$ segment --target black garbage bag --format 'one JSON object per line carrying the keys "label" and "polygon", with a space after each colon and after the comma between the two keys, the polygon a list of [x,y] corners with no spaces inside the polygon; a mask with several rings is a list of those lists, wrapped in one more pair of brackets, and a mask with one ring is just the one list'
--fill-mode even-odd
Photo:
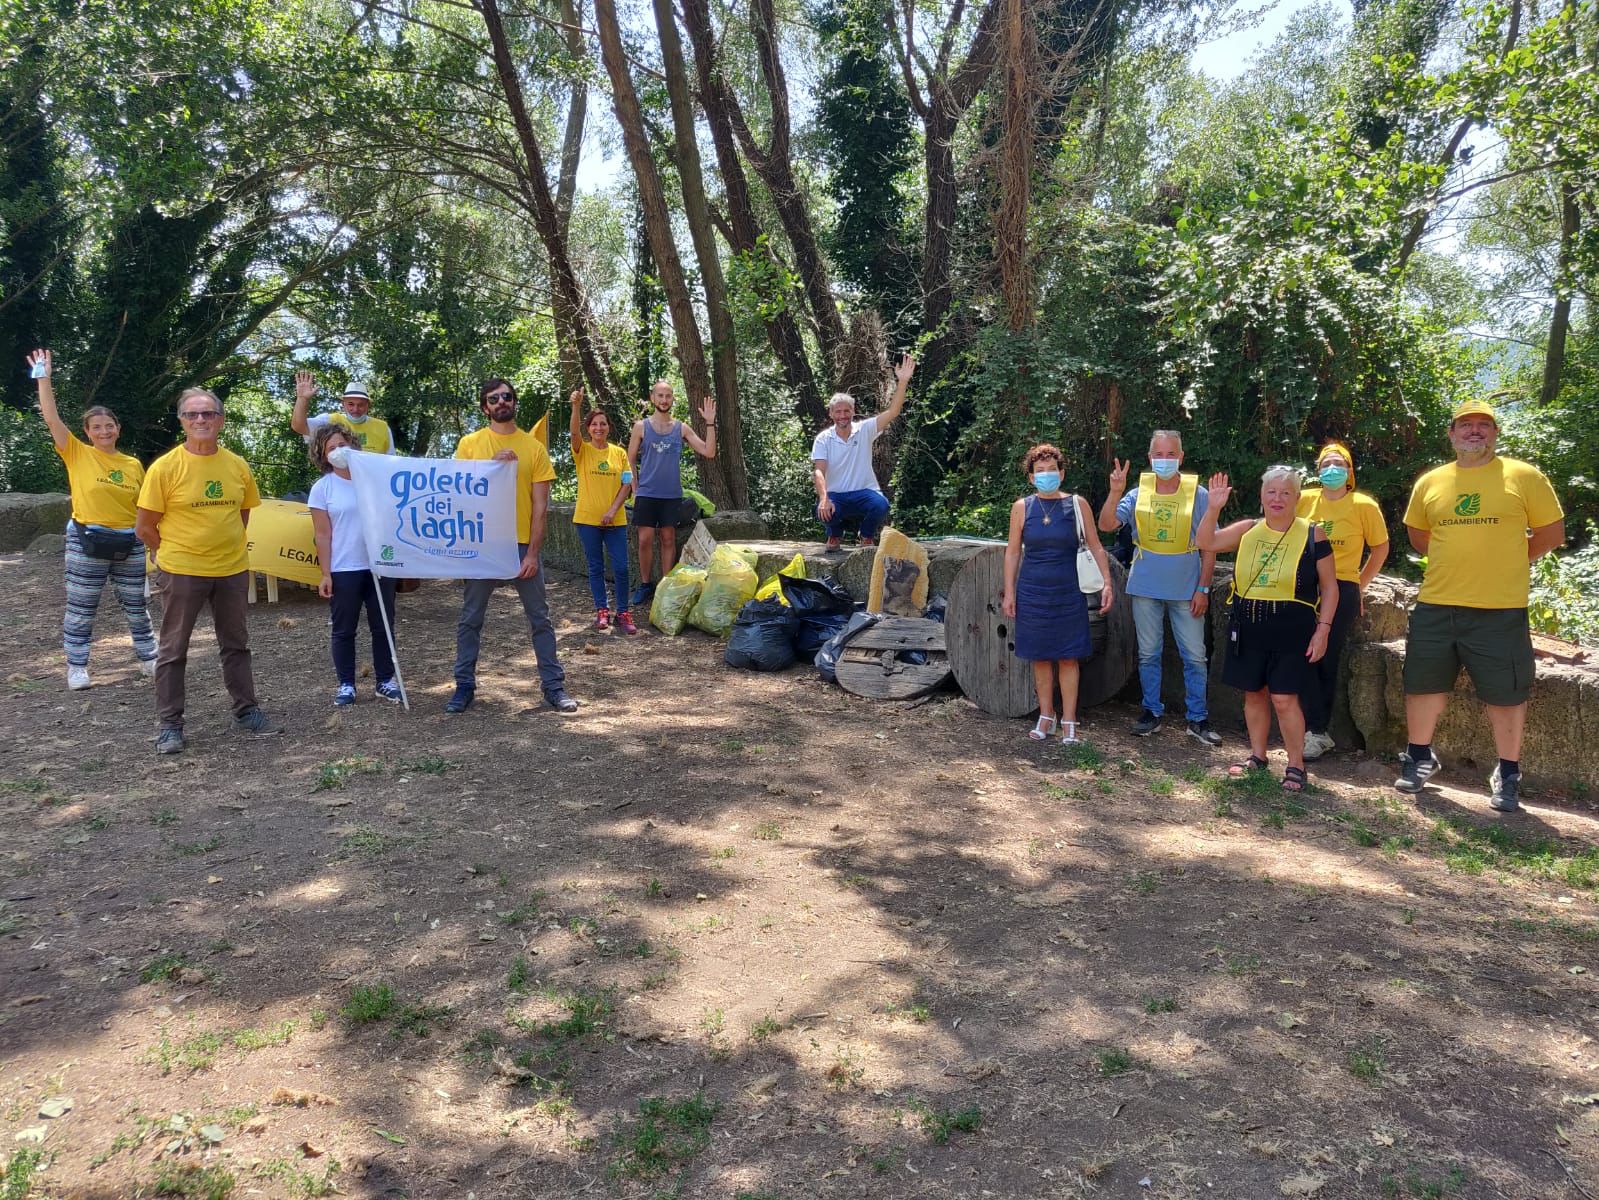
{"label": "black garbage bag", "polygon": [[775,600],[751,600],[742,607],[734,621],[724,659],[729,666],[762,671],[773,671],[785,669],[796,661],[795,641],[800,619],[788,607]]}
{"label": "black garbage bag", "polygon": [[883,615],[861,611],[852,614],[841,628],[815,653],[814,664],[822,678],[830,683],[836,682],[836,667],[843,650],[850,640],[866,629],[870,628],[883,619]]}
{"label": "black garbage bag", "polygon": [[855,610],[855,604],[848,591],[831,578],[812,579],[800,577],[780,576],[780,585],[791,608],[798,614],[841,614],[846,617]]}

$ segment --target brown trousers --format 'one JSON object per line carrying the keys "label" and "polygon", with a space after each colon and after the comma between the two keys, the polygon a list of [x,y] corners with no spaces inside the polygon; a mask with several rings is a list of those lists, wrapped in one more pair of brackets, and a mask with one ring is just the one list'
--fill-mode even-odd
{"label": "brown trousers", "polygon": [[224,682],[230,697],[235,718],[256,706],[251,654],[248,644],[247,572],[218,577],[193,576],[159,571],[156,585],[164,601],[159,631],[155,686],[158,716],[161,726],[184,727],[186,667],[190,637],[202,610],[209,604],[220,652]]}

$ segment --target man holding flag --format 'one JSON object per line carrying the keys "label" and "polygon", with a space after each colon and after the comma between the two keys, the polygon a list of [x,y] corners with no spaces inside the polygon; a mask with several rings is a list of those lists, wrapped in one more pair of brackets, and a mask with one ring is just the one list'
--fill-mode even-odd
{"label": "man holding flag", "polygon": [[490,378],[480,386],[480,404],[489,425],[462,438],[454,452],[457,459],[510,461],[516,463],[516,530],[521,566],[514,580],[466,579],[464,585],[463,605],[458,624],[454,692],[444,711],[461,714],[474,702],[481,631],[490,596],[503,582],[515,586],[529,623],[545,703],[563,713],[576,712],[578,705],[564,690],[564,671],[558,659],[556,639],[548,611],[540,557],[545,534],[550,485],[555,476],[543,441],[515,424],[517,396],[514,386],[503,378]]}

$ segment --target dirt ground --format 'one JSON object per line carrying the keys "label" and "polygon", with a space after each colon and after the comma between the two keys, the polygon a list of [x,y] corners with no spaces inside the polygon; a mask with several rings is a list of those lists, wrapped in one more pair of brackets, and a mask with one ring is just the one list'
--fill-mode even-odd
{"label": "dirt ground", "polygon": [[1598,824],[1586,798],[1535,796],[1524,816],[1495,818],[1476,778],[1405,801],[1388,788],[1393,766],[1338,754],[1299,804],[1266,785],[1217,782],[1241,741],[1209,754],[1172,727],[1140,742],[1118,706],[1089,713],[1094,751],[1070,758],[949,693],[915,706],[859,701],[800,669],[772,677],[732,671],[710,638],[592,634],[581,581],[555,574],[550,591],[577,716],[541,709],[524,623],[509,592],[491,610],[477,707],[446,717],[457,591],[441,582],[401,599],[399,639],[415,712],[370,699],[335,713],[323,607],[300,588],[252,613],[257,683],[280,735],[232,735],[209,629],[193,645],[187,754],[156,758],[152,701],[110,600],[101,611],[89,693],[65,691],[57,561],[0,556],[4,613],[0,891],[0,1197],[25,1197],[745,1197],[1592,1197],[1599,1194]]}

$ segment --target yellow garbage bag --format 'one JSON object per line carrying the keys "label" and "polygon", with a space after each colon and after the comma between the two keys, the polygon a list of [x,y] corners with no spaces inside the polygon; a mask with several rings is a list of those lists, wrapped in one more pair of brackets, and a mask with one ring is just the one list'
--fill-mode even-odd
{"label": "yellow garbage bag", "polygon": [[689,623],[717,637],[724,637],[729,634],[740,609],[753,597],[758,585],[757,574],[744,555],[729,547],[718,546],[708,567],[703,587],[688,619]]}
{"label": "yellow garbage bag", "polygon": [[796,553],[790,563],[766,580],[758,589],[754,598],[758,600],[775,599],[787,606],[788,601],[782,590],[780,577],[806,578],[806,573],[803,554]]}
{"label": "yellow garbage bag", "polygon": [[675,636],[681,632],[699,596],[707,574],[704,569],[680,564],[659,581],[650,607],[650,620],[655,627],[669,636]]}
{"label": "yellow garbage bag", "polygon": [[752,570],[757,568],[760,554],[752,547],[739,544],[727,543],[718,543],[717,549],[740,558],[749,565]]}

